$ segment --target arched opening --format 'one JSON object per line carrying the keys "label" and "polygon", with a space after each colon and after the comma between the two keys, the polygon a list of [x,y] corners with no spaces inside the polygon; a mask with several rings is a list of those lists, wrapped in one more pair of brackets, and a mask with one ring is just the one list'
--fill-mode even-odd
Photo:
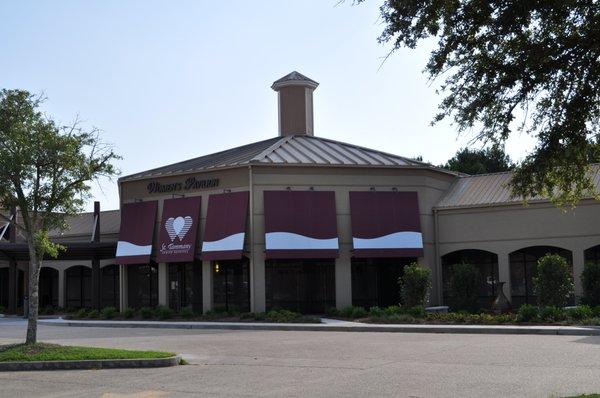
{"label": "arched opening", "polygon": [[479,272],[479,291],[478,306],[481,308],[489,308],[496,295],[496,282],[498,282],[498,258],[497,254],[483,250],[469,249],[465,249],[452,252],[442,256],[442,267],[443,299],[445,304],[451,304],[453,299],[451,289],[452,269],[453,265],[465,263],[475,266]]}
{"label": "arched opening", "polygon": [[92,269],[84,266],[74,266],[69,268],[65,271],[66,293],[66,301],[65,303],[67,308],[91,308],[92,282]]}
{"label": "arched opening", "polygon": [[119,308],[120,297],[119,280],[119,265],[108,265],[101,268],[101,284],[100,288],[101,300],[101,307],[112,307]]}
{"label": "arched opening", "polygon": [[58,306],[58,287],[59,271],[49,267],[42,267],[40,271],[39,280],[39,308],[56,307]]}
{"label": "arched opening", "polygon": [[537,299],[534,290],[533,279],[536,275],[537,269],[537,263],[540,258],[547,254],[557,254],[565,258],[569,264],[572,264],[572,253],[568,250],[557,247],[549,246],[532,246],[515,251],[509,254],[512,304],[517,307],[523,304],[535,304]]}
{"label": "arched opening", "polygon": [[600,245],[596,245],[584,251],[584,253],[585,263],[589,263],[600,264]]}

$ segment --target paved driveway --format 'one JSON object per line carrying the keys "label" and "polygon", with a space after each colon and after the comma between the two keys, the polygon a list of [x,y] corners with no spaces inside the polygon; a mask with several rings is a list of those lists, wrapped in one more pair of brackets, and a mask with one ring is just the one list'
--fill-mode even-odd
{"label": "paved driveway", "polygon": [[[356,397],[388,396],[393,397],[504,397],[508,396],[557,397],[586,392],[600,392],[600,337],[418,334],[383,333],[226,331],[87,328],[40,326],[40,340],[65,344],[168,350],[183,354],[192,364],[173,368],[7,373],[0,373],[0,397],[97,397],[206,396],[329,397],[333,396]],[[25,323],[0,319],[0,343],[19,342],[25,334]]]}

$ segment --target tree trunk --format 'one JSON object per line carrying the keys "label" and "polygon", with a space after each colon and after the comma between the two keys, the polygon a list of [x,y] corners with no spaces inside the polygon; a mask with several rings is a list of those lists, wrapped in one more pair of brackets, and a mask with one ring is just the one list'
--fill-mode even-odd
{"label": "tree trunk", "polygon": [[33,344],[37,342],[38,307],[39,301],[39,275],[42,261],[37,258],[37,253],[30,248],[29,284],[28,321],[26,339],[26,344]]}

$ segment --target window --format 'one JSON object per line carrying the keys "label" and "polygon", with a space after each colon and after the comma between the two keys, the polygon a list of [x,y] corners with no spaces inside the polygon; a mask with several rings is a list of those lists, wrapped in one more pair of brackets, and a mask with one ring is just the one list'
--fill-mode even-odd
{"label": "window", "polygon": [[212,262],[213,282],[213,304],[216,311],[222,310],[227,311],[246,312],[250,312],[249,265],[248,260],[244,258],[240,260],[216,261]]}
{"label": "window", "polygon": [[418,260],[415,258],[384,258],[362,259],[357,258],[352,260],[352,305],[365,307],[367,309],[373,306],[386,307],[392,305],[399,305],[400,301],[400,291],[398,280],[403,274],[404,266]]}
{"label": "window", "polygon": [[324,313],[326,309],[335,306],[335,260],[331,259],[324,260],[269,260],[266,265],[266,289],[267,309],[283,308],[303,313]]}
{"label": "window", "polygon": [[83,266],[75,266],[65,270],[66,284],[66,304],[67,308],[91,308],[92,272],[91,268]]}
{"label": "window", "polygon": [[128,306],[133,308],[154,307],[158,305],[158,267],[156,263],[147,264],[127,265],[128,279]]}

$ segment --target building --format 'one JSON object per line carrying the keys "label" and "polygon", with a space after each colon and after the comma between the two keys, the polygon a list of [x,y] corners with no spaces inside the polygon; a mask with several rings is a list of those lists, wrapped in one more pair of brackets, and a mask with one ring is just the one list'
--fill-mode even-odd
{"label": "building", "polygon": [[[277,137],[119,178],[120,211],[78,215],[70,220],[71,229],[53,238],[72,246],[60,259],[46,262],[42,289],[53,292],[41,303],[71,307],[117,305],[121,308],[168,305],[176,310],[191,305],[197,312],[218,309],[259,312],[274,308],[285,308],[308,313],[320,313],[331,307],[388,305],[399,303],[397,280],[407,263],[416,262],[433,270],[432,304],[449,303],[448,276],[451,265],[467,260],[480,269],[480,302],[484,308],[495,298],[498,281],[505,282],[504,291],[514,305],[535,301],[531,280],[537,258],[548,252],[563,254],[573,266],[577,296],[582,295],[579,277],[585,261],[600,261],[600,203],[591,198],[582,201],[574,210],[562,211],[543,198],[535,198],[526,206],[511,197],[507,186],[511,173],[470,176],[451,172],[407,158],[328,139],[313,134],[313,93],[318,83],[294,71],[271,85],[278,95],[279,133]],[[25,288],[27,259],[22,243],[11,233],[12,242],[0,243],[0,306],[18,303]],[[600,186],[600,167],[593,167],[595,185]]]}

